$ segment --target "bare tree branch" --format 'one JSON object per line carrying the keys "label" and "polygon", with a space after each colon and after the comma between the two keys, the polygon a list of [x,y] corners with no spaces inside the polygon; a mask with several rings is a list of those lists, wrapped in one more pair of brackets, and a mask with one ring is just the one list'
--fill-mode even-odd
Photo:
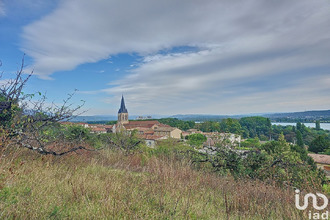
{"label": "bare tree branch", "polygon": [[[33,71],[25,77],[24,74],[24,60],[25,56],[24,54],[20,67],[17,71],[15,77],[7,82],[0,89],[0,96],[16,109],[8,109],[10,114],[6,116],[7,123],[5,128],[8,132],[8,137],[15,143],[44,155],[49,154],[59,156],[82,149],[88,150],[84,146],[72,147],[68,150],[60,152],[56,152],[53,150],[48,150],[47,147],[51,143],[47,140],[48,136],[44,134],[46,129],[54,128],[59,125],[59,122],[69,120],[78,114],[82,114],[84,112],[77,113],[85,103],[79,104],[75,108],[71,102],[74,95],[77,90],[70,94],[68,96],[61,105],[55,104],[53,101],[50,105],[46,103],[47,97],[39,92],[38,93],[41,97],[37,100],[33,98],[38,94],[23,94],[22,91],[24,87],[32,75]],[[62,149],[65,149],[70,144],[63,144]],[[0,80],[2,77],[1,73]]]}

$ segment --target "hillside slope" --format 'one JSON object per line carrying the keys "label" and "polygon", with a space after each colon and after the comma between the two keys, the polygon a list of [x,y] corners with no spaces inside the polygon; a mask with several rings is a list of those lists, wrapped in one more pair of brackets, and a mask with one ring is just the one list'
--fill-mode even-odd
{"label": "hillside slope", "polygon": [[290,189],[284,190],[258,182],[248,181],[237,181],[228,177],[220,177],[214,174],[195,171],[188,162],[178,161],[173,158],[159,158],[154,156],[148,157],[144,154],[125,156],[120,153],[106,151],[96,154],[86,154],[72,155],[65,157],[46,157],[19,150],[15,152],[2,152],[1,158],[3,158],[0,167],[2,171],[0,182],[0,202],[1,218],[34,219],[44,219],[48,218],[61,219],[65,218],[72,219],[176,219],[236,219],[240,217],[246,219],[301,219],[307,216],[307,212],[298,211],[294,206],[294,192]]}

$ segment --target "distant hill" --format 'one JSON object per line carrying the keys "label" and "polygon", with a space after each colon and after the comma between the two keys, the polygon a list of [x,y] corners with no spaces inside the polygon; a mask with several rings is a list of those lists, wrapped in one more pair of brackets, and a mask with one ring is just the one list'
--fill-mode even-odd
{"label": "distant hill", "polygon": [[108,121],[117,120],[117,116],[77,116],[75,117],[70,121],[75,122],[83,122],[100,121]]}
{"label": "distant hill", "polygon": [[[330,110],[317,110],[313,111],[298,112],[278,113],[256,113],[252,114],[232,115],[220,115],[198,114],[180,114],[171,116],[159,115],[152,115],[152,119],[169,118],[175,118],[186,121],[194,121],[198,122],[209,121],[220,121],[225,118],[234,118],[238,119],[243,117],[260,116],[266,117],[270,119],[275,122],[314,122],[315,120],[319,120],[322,122],[330,122]],[[117,120],[117,116],[111,115],[96,115],[94,116],[77,116],[70,121],[75,122],[101,122],[112,121]],[[139,115],[128,116],[130,120],[135,120]]]}
{"label": "distant hill", "polygon": [[272,121],[276,121],[289,122],[293,121],[310,122],[314,122],[315,120],[319,120],[325,122],[330,122],[330,110],[317,110],[313,111],[298,112],[286,113],[280,113],[266,114],[262,116],[270,118]]}
{"label": "distant hill", "polygon": [[317,110],[313,111],[298,112],[280,113],[260,113],[240,115],[218,115],[196,114],[184,114],[174,115],[170,117],[173,118],[177,118],[181,120],[190,121],[201,121],[199,122],[208,121],[219,121],[225,118],[236,118],[238,119],[243,117],[260,116],[266,117],[271,119],[272,121],[283,122],[295,122],[299,121],[304,122],[314,122],[315,120],[319,120],[323,122],[330,122],[330,110]]}
{"label": "distant hill", "polygon": [[181,120],[190,121],[198,121],[202,122],[205,121],[220,121],[225,118],[239,118],[253,116],[258,116],[262,114],[255,114],[237,115],[216,115],[198,114],[189,114],[185,115],[183,114],[179,114],[177,115],[169,116],[172,118],[176,118]]}
{"label": "distant hill", "polygon": [[[101,123],[109,121],[113,121],[117,120],[117,116],[113,115],[96,115],[92,116],[77,116],[75,117],[71,120],[69,121],[76,122],[87,122],[85,123],[94,122],[99,122]],[[152,117],[152,119],[157,119],[167,117],[169,116],[159,115],[151,115]],[[138,116],[139,115],[129,115],[129,120],[135,120]]]}

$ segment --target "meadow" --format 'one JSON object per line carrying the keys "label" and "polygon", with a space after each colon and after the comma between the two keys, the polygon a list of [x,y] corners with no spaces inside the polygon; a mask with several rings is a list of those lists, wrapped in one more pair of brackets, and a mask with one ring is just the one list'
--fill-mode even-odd
{"label": "meadow", "polygon": [[194,169],[190,161],[185,159],[178,159],[173,155],[138,153],[126,155],[119,151],[107,149],[95,152],[87,152],[82,150],[60,157],[40,155],[26,149],[12,148],[2,148],[1,152],[0,175],[0,219],[7,219],[308,219],[308,210],[300,211],[294,206],[294,188],[280,188],[268,183],[267,184],[257,180],[243,179],[235,179],[229,175],[225,176],[214,173]]}

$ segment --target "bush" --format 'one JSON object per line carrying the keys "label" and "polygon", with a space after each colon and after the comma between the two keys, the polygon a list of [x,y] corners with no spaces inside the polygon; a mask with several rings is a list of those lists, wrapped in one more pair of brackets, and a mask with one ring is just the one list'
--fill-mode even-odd
{"label": "bush", "polygon": [[186,137],[188,141],[188,145],[189,144],[193,146],[201,146],[207,139],[203,134],[195,133],[197,134],[193,134],[189,135]]}
{"label": "bush", "polygon": [[[210,167],[214,171],[223,174],[229,173],[237,178],[247,178],[257,179],[271,183],[275,183],[279,186],[292,186],[302,188],[306,188],[310,187],[315,188],[320,188],[326,181],[324,171],[318,170],[312,159],[307,155],[307,151],[305,149],[298,146],[291,147],[285,140],[283,134],[279,136],[279,140],[269,142],[259,147],[261,148],[251,151],[243,151],[233,150],[228,147],[218,146],[212,154],[208,153],[196,152],[192,160],[199,167]],[[200,163],[211,165],[209,166],[201,166]]]}
{"label": "bush", "polygon": [[241,142],[241,147],[248,148],[257,148],[261,146],[260,141],[258,137],[254,137],[256,138],[251,138],[244,140],[246,141]]}

